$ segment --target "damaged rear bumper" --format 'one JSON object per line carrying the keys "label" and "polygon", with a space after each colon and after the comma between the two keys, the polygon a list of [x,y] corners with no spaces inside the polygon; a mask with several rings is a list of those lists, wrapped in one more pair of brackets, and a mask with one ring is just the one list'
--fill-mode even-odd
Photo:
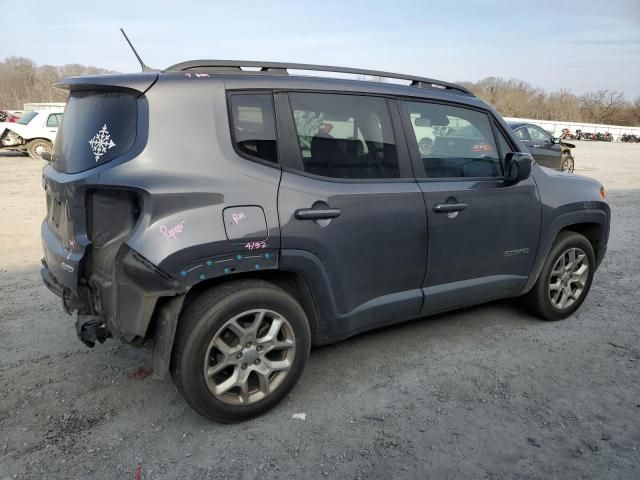
{"label": "damaged rear bumper", "polygon": [[103,342],[108,338],[117,336],[132,342],[147,337],[150,323],[158,302],[159,298],[176,296],[184,292],[184,286],[124,244],[120,247],[112,270],[108,275],[92,276],[88,280],[82,277],[82,260],[73,261],[66,256],[58,254],[55,249],[57,242],[52,246],[45,241],[43,246],[46,257],[42,260],[41,277],[44,285],[52,292],[61,298],[65,311],[70,314],[77,313],[76,332],[81,341],[92,348],[96,342]]}
{"label": "damaged rear bumper", "polygon": [[[75,325],[78,338],[86,345],[93,348],[98,340],[101,343],[111,336],[107,328],[105,318],[99,315],[88,315],[78,313]],[[68,288],[61,284],[55,276],[51,272],[45,259],[42,262],[43,266],[40,271],[42,280],[45,286],[52,292],[61,298],[66,312],[70,314],[75,310],[81,310],[85,306],[79,298]]]}

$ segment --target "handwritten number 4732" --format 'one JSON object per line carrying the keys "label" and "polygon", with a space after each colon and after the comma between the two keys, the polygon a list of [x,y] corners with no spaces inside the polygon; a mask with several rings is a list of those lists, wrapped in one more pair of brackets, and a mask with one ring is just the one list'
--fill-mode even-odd
{"label": "handwritten number 4732", "polygon": [[262,249],[267,247],[267,245],[265,241],[259,241],[255,242],[249,242],[245,244],[245,248],[249,250],[253,250]]}

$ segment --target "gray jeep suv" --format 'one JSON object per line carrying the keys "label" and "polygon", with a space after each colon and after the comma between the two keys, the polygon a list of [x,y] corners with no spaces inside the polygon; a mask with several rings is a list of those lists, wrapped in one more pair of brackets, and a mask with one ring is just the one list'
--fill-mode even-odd
{"label": "gray jeep suv", "polygon": [[[41,231],[44,253],[42,279],[61,298],[65,311],[77,313],[76,330],[80,339],[89,346],[115,336],[137,345],[152,341],[154,374],[161,377],[169,371],[189,404],[207,418],[227,423],[255,416],[274,406],[293,388],[304,368],[311,346],[335,342],[366,330],[500,298],[519,297],[543,320],[566,318],[583,303],[607,246],[610,216],[603,187],[594,180],[540,168],[497,113],[461,86],[429,79],[374,71],[312,65],[225,61],[195,61],[178,64],[160,72],[68,78],[59,85],[70,93],[51,163],[42,170],[48,210]],[[397,78],[404,84],[293,75],[296,70],[336,72]]]}

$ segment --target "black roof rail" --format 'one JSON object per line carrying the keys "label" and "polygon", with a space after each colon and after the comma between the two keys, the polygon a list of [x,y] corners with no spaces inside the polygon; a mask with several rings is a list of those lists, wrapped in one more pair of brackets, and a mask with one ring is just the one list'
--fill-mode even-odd
{"label": "black roof rail", "polygon": [[297,70],[316,71],[362,75],[411,81],[412,86],[455,91],[468,95],[475,96],[468,89],[456,84],[428,78],[411,75],[393,73],[389,72],[345,67],[309,64],[251,61],[227,60],[192,60],[173,65],[164,70],[164,72],[177,72],[193,70],[217,70],[221,73],[228,73],[232,72],[243,73],[242,67],[260,68],[260,72],[250,71],[244,73],[256,73],[286,75],[288,69]]}

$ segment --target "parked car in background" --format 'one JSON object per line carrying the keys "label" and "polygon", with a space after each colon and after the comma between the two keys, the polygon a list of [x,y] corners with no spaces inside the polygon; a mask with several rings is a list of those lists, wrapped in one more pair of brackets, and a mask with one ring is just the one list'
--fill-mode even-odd
{"label": "parked car in background", "polygon": [[548,132],[537,125],[527,123],[509,122],[508,123],[515,133],[517,138],[526,146],[539,165],[561,171],[570,173],[574,171],[575,161],[570,149],[575,147],[575,145],[564,142],[559,138],[553,136]]}
{"label": "parked car in background", "polygon": [[24,113],[20,119],[15,122],[6,122],[0,123],[0,150],[19,151],[28,153],[33,159],[42,159],[42,153],[52,154],[53,149],[53,145],[62,117],[62,112],[53,112],[55,113],[30,111]]}

